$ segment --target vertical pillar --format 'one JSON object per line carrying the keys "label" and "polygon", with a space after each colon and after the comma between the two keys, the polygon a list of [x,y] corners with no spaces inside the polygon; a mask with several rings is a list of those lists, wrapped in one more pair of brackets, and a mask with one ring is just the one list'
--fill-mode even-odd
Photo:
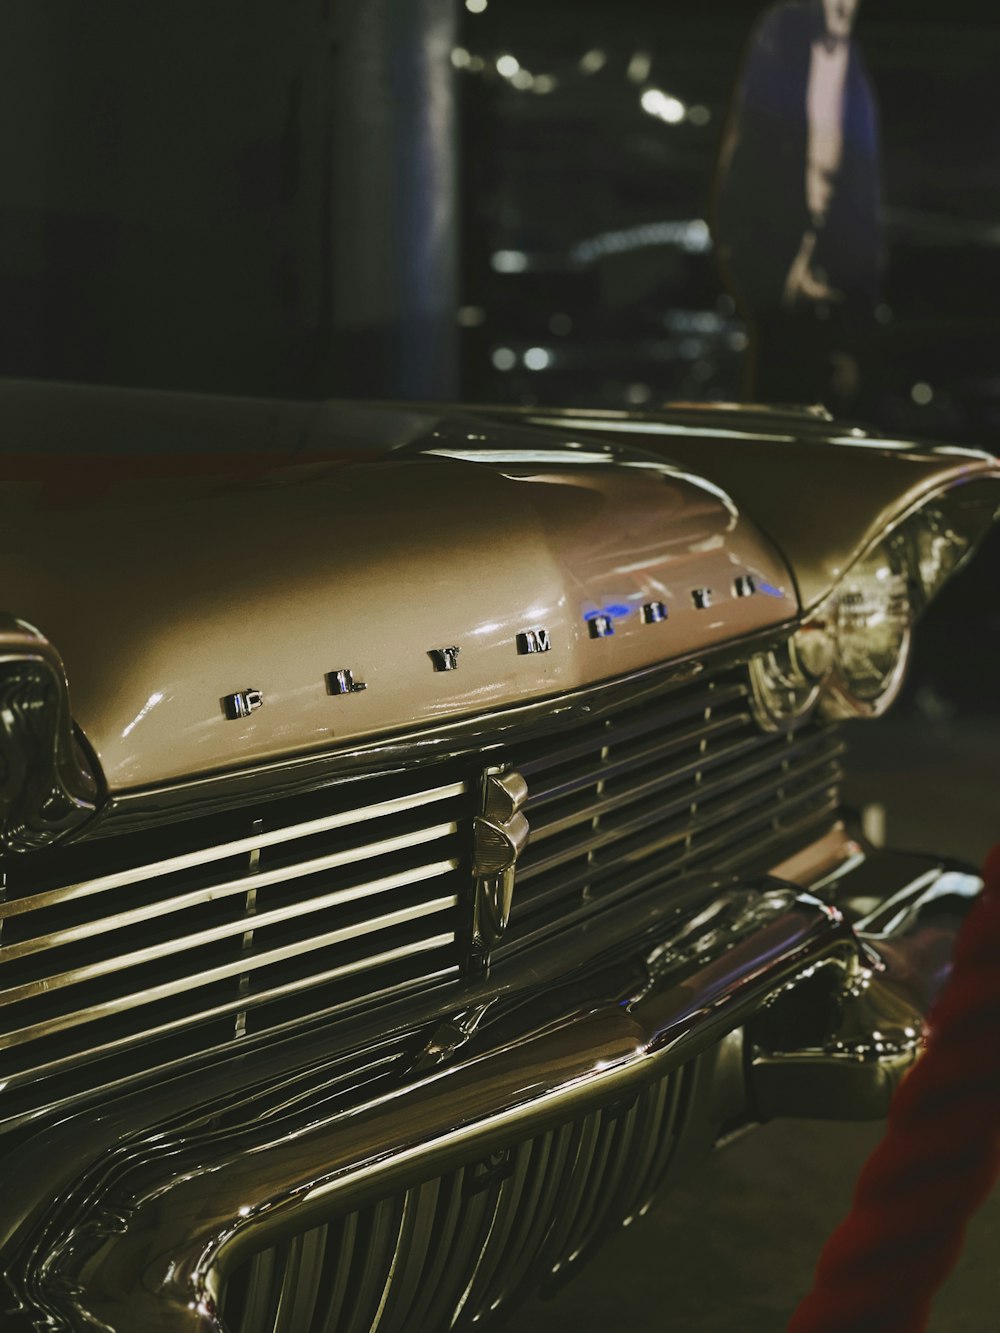
{"label": "vertical pillar", "polygon": [[329,272],[330,353],[323,390],[358,397],[446,398],[455,396],[457,384],[457,262],[456,113],[451,55],[456,23],[454,0],[334,0],[332,23],[329,172],[331,257]]}

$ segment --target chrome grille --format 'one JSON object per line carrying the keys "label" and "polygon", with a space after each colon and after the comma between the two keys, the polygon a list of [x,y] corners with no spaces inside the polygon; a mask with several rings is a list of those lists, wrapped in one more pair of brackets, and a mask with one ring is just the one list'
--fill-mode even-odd
{"label": "chrome grille", "polygon": [[689,1067],[664,1077],[628,1098],[452,1171],[261,1251],[230,1275],[222,1299],[223,1320],[228,1333],[373,1333],[435,1333],[448,1328],[482,1327],[487,1316],[504,1318],[522,1296],[564,1278],[610,1228],[643,1210],[675,1156],[693,1069]]}
{"label": "chrome grille", "polygon": [[[222,823],[197,820],[158,836],[156,845],[137,834],[15,862],[0,915],[0,1120],[91,1086],[279,1027],[283,1022],[458,972],[457,923],[467,871],[461,861],[469,813],[464,780],[443,781],[435,776],[353,784],[300,801],[250,809]],[[66,882],[61,872],[89,860],[104,872]],[[128,1053],[139,1043],[156,1043],[138,1059]],[[32,881],[16,882],[22,864]]]}
{"label": "chrome grille", "polygon": [[590,724],[545,745],[512,752],[510,760],[527,780],[529,795],[524,808],[531,830],[529,845],[519,860],[510,933],[498,954],[619,894],[667,882],[692,869],[750,873],[778,863],[790,850],[809,839],[836,808],[842,746],[837,730],[810,719],[782,736],[762,732],[753,715],[745,672],[730,671]]}

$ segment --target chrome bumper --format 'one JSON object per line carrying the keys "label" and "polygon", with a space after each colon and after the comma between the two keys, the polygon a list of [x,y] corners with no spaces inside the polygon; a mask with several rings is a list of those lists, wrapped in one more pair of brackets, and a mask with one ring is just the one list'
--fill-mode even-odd
{"label": "chrome bumper", "polygon": [[220,1136],[213,1127],[220,1111],[238,1120],[248,1088],[155,1125],[137,1125],[92,1159],[58,1207],[22,1209],[15,1264],[7,1268],[9,1328],[98,1326],[116,1333],[204,1333],[218,1328],[217,1303],[225,1276],[250,1252],[404,1187],[619,1098],[724,1041],[741,1057],[708,1131],[713,1138],[724,1124],[788,1114],[860,1118],[883,1115],[893,1090],[919,1049],[923,1017],[946,976],[955,932],[982,884],[976,877],[923,858],[859,852],[804,886],[777,881],[685,889],[686,908],[647,899],[573,932],[558,953],[528,954],[499,981],[475,983],[462,996],[462,1011],[440,1014],[402,1087],[326,1116],[321,1101],[275,1123],[246,1117],[239,1131]]}

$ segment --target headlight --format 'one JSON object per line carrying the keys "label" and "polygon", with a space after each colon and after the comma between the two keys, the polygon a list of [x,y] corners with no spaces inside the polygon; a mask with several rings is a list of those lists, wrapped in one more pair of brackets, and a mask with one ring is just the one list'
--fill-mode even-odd
{"label": "headlight", "polygon": [[960,530],[958,526],[941,507],[931,507],[920,512],[909,526],[913,552],[914,571],[919,581],[924,604],[930,600],[970,553],[973,545],[969,534]]}
{"label": "headlight", "polygon": [[892,702],[903,684],[909,654],[912,626],[921,611],[971,551],[989,520],[979,492],[964,497],[960,489],[915,512],[873,545],[849,568],[833,591],[781,649],[758,655],[750,665],[756,716],[768,730],[784,730],[818,703],[825,715],[836,718],[879,716]]}
{"label": "headlight", "polygon": [[787,731],[796,720],[812,710],[819,695],[820,683],[803,675],[791,651],[789,643],[777,649],[756,655],[750,662],[750,676],[755,716],[763,729],[769,731]]}
{"label": "headlight", "polygon": [[832,669],[823,687],[823,711],[832,717],[869,716],[883,712],[897,695],[904,679],[909,651],[911,628],[915,614],[905,543],[893,538],[876,546],[854,566],[842,582],[824,615],[833,648]]}

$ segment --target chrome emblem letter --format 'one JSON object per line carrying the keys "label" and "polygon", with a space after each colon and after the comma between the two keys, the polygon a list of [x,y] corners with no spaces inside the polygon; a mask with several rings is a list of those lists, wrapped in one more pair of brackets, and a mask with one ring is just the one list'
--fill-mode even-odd
{"label": "chrome emblem letter", "polygon": [[551,651],[551,642],[548,630],[543,628],[533,628],[517,634],[517,645],[518,651],[521,655],[545,652]]}
{"label": "chrome emblem letter", "polygon": [[601,638],[613,636],[615,632],[614,625],[612,618],[607,615],[602,614],[591,617],[588,622],[590,634],[592,638]]}
{"label": "chrome emblem letter", "polygon": [[709,609],[712,604],[712,590],[708,588],[697,588],[692,590],[692,597],[694,604],[697,609]]}
{"label": "chrome emblem letter", "polygon": [[435,671],[452,671],[457,670],[460,648],[455,646],[429,650],[429,654],[433,662]]}
{"label": "chrome emblem letter", "polygon": [[225,696],[222,702],[226,717],[233,721],[247,717],[262,706],[264,701],[262,692],[258,689],[251,688]]}
{"label": "chrome emblem letter", "polygon": [[755,581],[751,575],[745,575],[736,577],[734,584],[735,595],[740,598],[751,596],[755,593],[756,589]]}
{"label": "chrome emblem letter", "polygon": [[668,618],[668,610],[665,604],[660,601],[652,601],[643,605],[642,610],[642,619],[644,623],[649,624],[660,623]]}
{"label": "chrome emblem letter", "polygon": [[328,673],[326,678],[328,691],[331,695],[342,695],[366,690],[367,686],[365,682],[355,681],[352,670],[343,669]]}
{"label": "chrome emblem letter", "polygon": [[529,834],[528,821],[520,811],[527,796],[527,784],[520,774],[513,770],[487,769],[483,778],[482,813],[474,819],[473,871],[475,878],[472,933],[472,959],[475,969],[488,969],[490,952],[502,937],[508,925],[512,902],[517,859],[527,842]]}

